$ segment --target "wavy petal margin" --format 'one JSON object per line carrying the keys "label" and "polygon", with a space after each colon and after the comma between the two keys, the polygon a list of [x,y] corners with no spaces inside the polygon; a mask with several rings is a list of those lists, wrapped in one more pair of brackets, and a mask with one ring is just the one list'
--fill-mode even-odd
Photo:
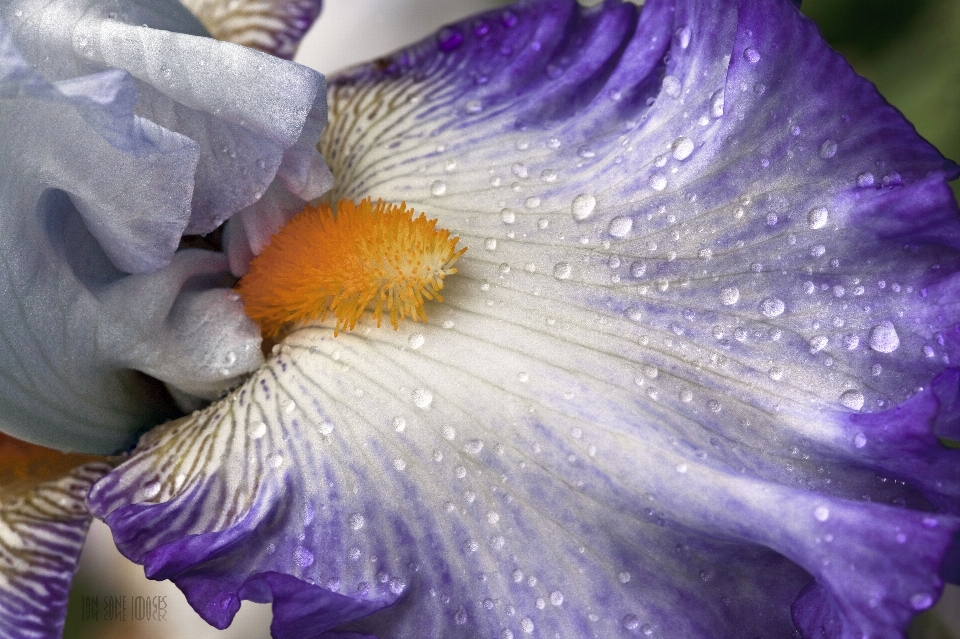
{"label": "wavy petal margin", "polygon": [[911,616],[933,604],[942,589],[941,564],[960,524],[960,458],[936,439],[958,421],[957,321],[958,211],[945,181],[958,173],[834,53],[787,0],[608,2],[589,10],[564,0],[519,3],[451,26],[424,43],[333,80],[323,150],[339,181],[332,197],[380,197],[422,209],[470,246],[425,324],[378,330],[369,321],[334,339],[332,326],[308,326],[290,335],[263,369],[221,403],[148,435],[128,462],[94,486],[90,507],[111,526],[120,549],[156,579],[174,579],[203,617],[218,627],[228,625],[242,598],[274,602],[274,636],[306,638],[334,628],[388,637],[786,637],[900,637]]}
{"label": "wavy petal margin", "polygon": [[5,496],[0,505],[0,634],[6,639],[59,639],[62,635],[70,589],[88,527],[92,518],[85,505],[85,499],[91,485],[109,470],[110,466],[101,462],[95,462],[77,468],[62,478],[44,483],[31,491],[11,499]]}

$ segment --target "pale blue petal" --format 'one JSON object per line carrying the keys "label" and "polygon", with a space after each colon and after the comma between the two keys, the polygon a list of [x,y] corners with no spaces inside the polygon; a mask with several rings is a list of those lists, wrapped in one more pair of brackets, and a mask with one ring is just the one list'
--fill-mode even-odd
{"label": "pale blue petal", "polygon": [[234,284],[225,255],[175,253],[185,233],[207,233],[239,210],[251,207],[275,184],[309,200],[330,186],[330,174],[313,147],[326,120],[323,77],[307,68],[247,48],[210,39],[196,19],[177,2],[122,3],[76,0],[53,3],[20,0],[0,7],[0,128],[5,136],[0,161],[6,169],[0,182],[0,247],[5,257],[0,273],[3,354],[0,359],[2,430],[19,438],[66,450],[112,453],[133,443],[141,430],[171,415],[174,408],[155,379],[167,384],[182,404],[218,396],[261,362],[259,333],[229,289]]}

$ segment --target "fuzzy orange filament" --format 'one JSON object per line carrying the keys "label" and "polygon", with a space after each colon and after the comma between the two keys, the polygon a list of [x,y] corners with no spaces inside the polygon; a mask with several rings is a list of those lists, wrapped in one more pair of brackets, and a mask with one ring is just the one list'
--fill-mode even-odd
{"label": "fuzzy orange filament", "polygon": [[369,198],[357,203],[341,199],[335,215],[328,205],[309,206],[272,237],[267,247],[251,262],[249,271],[235,287],[243,299],[246,311],[260,326],[265,339],[276,339],[285,328],[313,320],[324,320],[328,311],[333,312],[337,320],[335,332],[353,329],[365,310],[370,306],[379,328],[385,310],[395,330],[404,317],[426,322],[424,300],[440,300],[444,277],[458,272],[453,265],[466,249],[455,250],[459,237],[450,237],[450,231],[436,228],[437,220],[427,220],[424,214],[414,218],[412,209],[379,201],[374,205]]}

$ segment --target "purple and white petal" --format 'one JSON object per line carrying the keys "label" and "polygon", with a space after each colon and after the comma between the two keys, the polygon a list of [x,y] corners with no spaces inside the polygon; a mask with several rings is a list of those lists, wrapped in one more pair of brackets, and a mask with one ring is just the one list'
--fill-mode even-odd
{"label": "purple and white petal", "polygon": [[85,0],[52,3],[20,0],[0,7],[0,125],[4,138],[0,161],[6,168],[0,181],[0,244],[5,257],[0,295],[4,349],[0,359],[4,431],[25,440],[67,450],[109,454],[134,444],[140,431],[170,416],[172,408],[142,372],[167,384],[183,405],[217,396],[262,362],[259,333],[229,289],[234,283],[225,255],[176,253],[184,234],[209,232],[234,213],[253,207],[276,182],[304,200],[316,197],[329,187],[332,177],[313,147],[325,122],[325,87],[322,76],[304,67],[238,45],[214,41],[179,2],[108,3]]}
{"label": "purple and white petal", "polygon": [[92,490],[91,508],[112,527],[119,548],[153,577],[174,580],[205,619],[223,628],[245,598],[275,602],[275,637],[309,637],[334,628],[379,636],[772,637],[899,637],[911,617],[939,597],[941,564],[960,523],[960,453],[942,447],[936,437],[957,423],[956,320],[957,208],[944,181],[957,172],[821,40],[787,0],[611,2],[587,10],[567,0],[537,0],[452,25],[427,42],[331,81],[331,122],[321,146],[339,182],[332,197],[379,197],[424,210],[471,247],[444,288],[445,303],[428,307],[429,323],[377,329],[369,319],[334,339],[332,325],[309,326],[288,337],[265,367],[222,402],[146,436],[130,460]]}
{"label": "purple and white petal", "polygon": [[0,503],[0,634],[6,639],[58,639],[62,636],[70,588],[91,517],[83,502],[91,485],[111,468],[103,463],[91,463],[76,469],[63,478],[46,483],[27,493]]}
{"label": "purple and white petal", "polygon": [[184,5],[193,12],[215,38],[260,50],[285,59],[292,59],[301,40],[320,13],[323,0],[184,0]]}

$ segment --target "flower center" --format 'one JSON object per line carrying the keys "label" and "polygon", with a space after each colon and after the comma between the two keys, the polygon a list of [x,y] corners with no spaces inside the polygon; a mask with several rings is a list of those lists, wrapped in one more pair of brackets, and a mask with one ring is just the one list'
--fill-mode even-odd
{"label": "flower center", "polygon": [[340,200],[335,215],[329,205],[309,206],[284,226],[257,257],[252,260],[248,274],[241,279],[236,288],[244,301],[246,311],[260,326],[265,338],[274,340],[286,327],[325,317],[332,310],[337,320],[335,335],[342,329],[352,330],[366,308],[371,307],[379,328],[385,309],[395,330],[403,317],[426,322],[424,300],[444,301],[439,293],[445,276],[458,272],[453,265],[466,249],[455,250],[459,237],[450,237],[450,231],[436,228],[437,220],[427,220],[423,213],[414,219],[414,211],[403,204],[372,203],[369,198],[357,204],[349,200]]}

